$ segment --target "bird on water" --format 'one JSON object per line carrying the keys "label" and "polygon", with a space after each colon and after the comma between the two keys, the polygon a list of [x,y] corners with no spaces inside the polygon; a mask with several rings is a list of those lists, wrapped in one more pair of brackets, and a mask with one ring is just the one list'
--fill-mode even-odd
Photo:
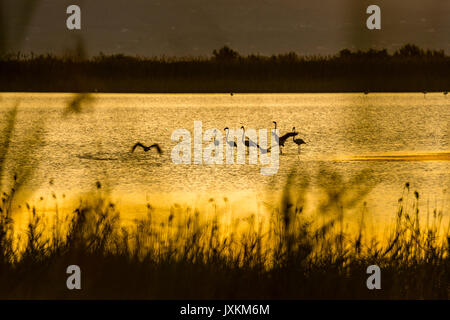
{"label": "bird on water", "polygon": [[224,130],[226,133],[226,140],[227,144],[231,146],[232,147],[236,147],[237,149],[237,145],[235,141],[233,140],[229,141],[231,140],[228,140],[229,128],[227,127],[225,127]]}
{"label": "bird on water", "polygon": [[[296,145],[297,143],[298,149],[298,153],[300,153],[300,147],[302,144],[306,144],[306,143],[303,139],[299,138],[295,138],[293,135],[293,141]],[[295,132],[295,127],[293,127],[292,131]]]}
{"label": "bird on water", "polygon": [[255,147],[260,148],[260,146],[255,142],[247,138],[246,140],[245,137],[245,130],[244,126],[241,126],[242,134],[242,141],[248,149],[250,147]]}

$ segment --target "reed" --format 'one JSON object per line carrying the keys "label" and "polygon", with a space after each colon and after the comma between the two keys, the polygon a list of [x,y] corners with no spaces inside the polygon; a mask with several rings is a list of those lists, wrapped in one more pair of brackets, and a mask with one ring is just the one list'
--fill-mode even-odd
{"label": "reed", "polygon": [[[163,215],[149,203],[147,216],[128,224],[122,223],[119,212],[103,191],[100,182],[88,198],[81,200],[72,213],[59,212],[56,205],[56,215],[37,211],[34,207],[27,205],[29,220],[25,233],[17,231],[10,215],[14,192],[3,194],[0,221],[0,297],[4,299],[32,299],[43,298],[76,299],[309,299],[317,298],[342,299],[449,299],[450,244],[449,226],[443,225],[444,212],[437,209],[430,213],[424,224],[419,209],[420,193],[410,191],[409,183],[404,186],[403,194],[399,201],[393,229],[382,239],[369,234],[365,227],[366,207],[362,207],[356,229],[351,231],[343,228],[347,208],[356,202],[347,195],[353,188],[329,190],[326,198],[321,203],[307,204],[303,187],[297,186],[290,177],[286,183],[280,203],[272,207],[271,214],[264,220],[253,215],[244,219],[235,219],[229,224],[221,223],[221,210],[216,207],[215,214],[207,220],[200,209],[172,205],[168,214]],[[80,265],[82,272],[82,291],[70,291],[65,288],[65,269],[72,264]],[[366,286],[366,268],[373,264],[380,266],[382,273],[382,290],[368,290]],[[305,215],[304,208],[315,204],[321,210],[311,218]],[[356,198],[363,194],[358,191]]]}

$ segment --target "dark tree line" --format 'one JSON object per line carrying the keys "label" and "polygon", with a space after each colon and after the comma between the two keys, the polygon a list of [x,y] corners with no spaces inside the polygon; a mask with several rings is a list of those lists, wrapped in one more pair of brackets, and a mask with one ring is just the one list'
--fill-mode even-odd
{"label": "dark tree line", "polygon": [[450,57],[443,51],[425,50],[411,44],[407,44],[391,54],[385,49],[380,50],[352,51],[345,49],[333,56],[303,56],[293,52],[269,56],[253,54],[245,56],[226,46],[214,51],[211,57],[183,58],[134,57],[121,54],[111,55],[102,54],[88,59],[72,56],[59,57],[51,55],[5,55],[0,58],[0,91],[70,91],[127,92],[317,92],[395,91],[448,91],[450,84]]}

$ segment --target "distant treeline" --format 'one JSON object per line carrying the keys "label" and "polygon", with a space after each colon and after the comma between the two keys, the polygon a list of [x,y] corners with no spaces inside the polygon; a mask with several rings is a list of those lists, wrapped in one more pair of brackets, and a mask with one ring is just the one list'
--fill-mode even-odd
{"label": "distant treeline", "polygon": [[332,56],[301,56],[293,52],[271,56],[251,55],[243,56],[228,47],[213,51],[213,56],[206,58],[147,58],[122,55],[101,55],[87,59],[71,56],[59,57],[51,55],[5,55],[0,58],[0,91],[93,92],[231,92],[359,92],[448,91],[450,87],[450,57],[443,51],[424,50],[414,45],[408,44],[391,54],[386,49],[382,50],[352,51],[345,49]]}

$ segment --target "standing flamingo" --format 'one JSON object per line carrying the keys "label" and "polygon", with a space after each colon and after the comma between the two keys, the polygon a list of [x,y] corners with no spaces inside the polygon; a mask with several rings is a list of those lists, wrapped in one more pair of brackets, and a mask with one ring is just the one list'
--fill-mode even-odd
{"label": "standing flamingo", "polygon": [[[278,138],[279,142],[280,149],[279,147],[280,153],[281,155],[282,153],[282,148],[280,148],[285,146],[284,145],[288,138],[292,136],[293,137],[299,134],[295,132],[289,132],[284,135]],[[277,127],[277,122],[275,121],[273,121],[275,127],[274,128],[276,131]]]}
{"label": "standing flamingo", "polygon": [[243,130],[242,137],[242,141],[248,149],[250,147],[255,147],[260,148],[260,146],[256,143],[249,139],[245,139],[245,129],[243,125],[241,128]]}
{"label": "standing flamingo", "polygon": [[219,147],[220,143],[220,141],[216,139],[217,131],[218,130],[214,130],[214,145],[217,147]]}
{"label": "standing flamingo", "polygon": [[235,141],[229,141],[228,139],[229,129],[230,128],[226,127],[224,129],[226,132],[226,143],[232,147],[236,147],[237,149],[237,145]]}
{"label": "standing flamingo", "polygon": [[[299,138],[294,138],[294,135],[293,137],[293,141],[296,145],[297,143],[298,149],[298,153],[300,153],[300,147],[302,144],[306,144],[306,143],[303,139]],[[295,127],[293,127],[293,132],[295,132]]]}

